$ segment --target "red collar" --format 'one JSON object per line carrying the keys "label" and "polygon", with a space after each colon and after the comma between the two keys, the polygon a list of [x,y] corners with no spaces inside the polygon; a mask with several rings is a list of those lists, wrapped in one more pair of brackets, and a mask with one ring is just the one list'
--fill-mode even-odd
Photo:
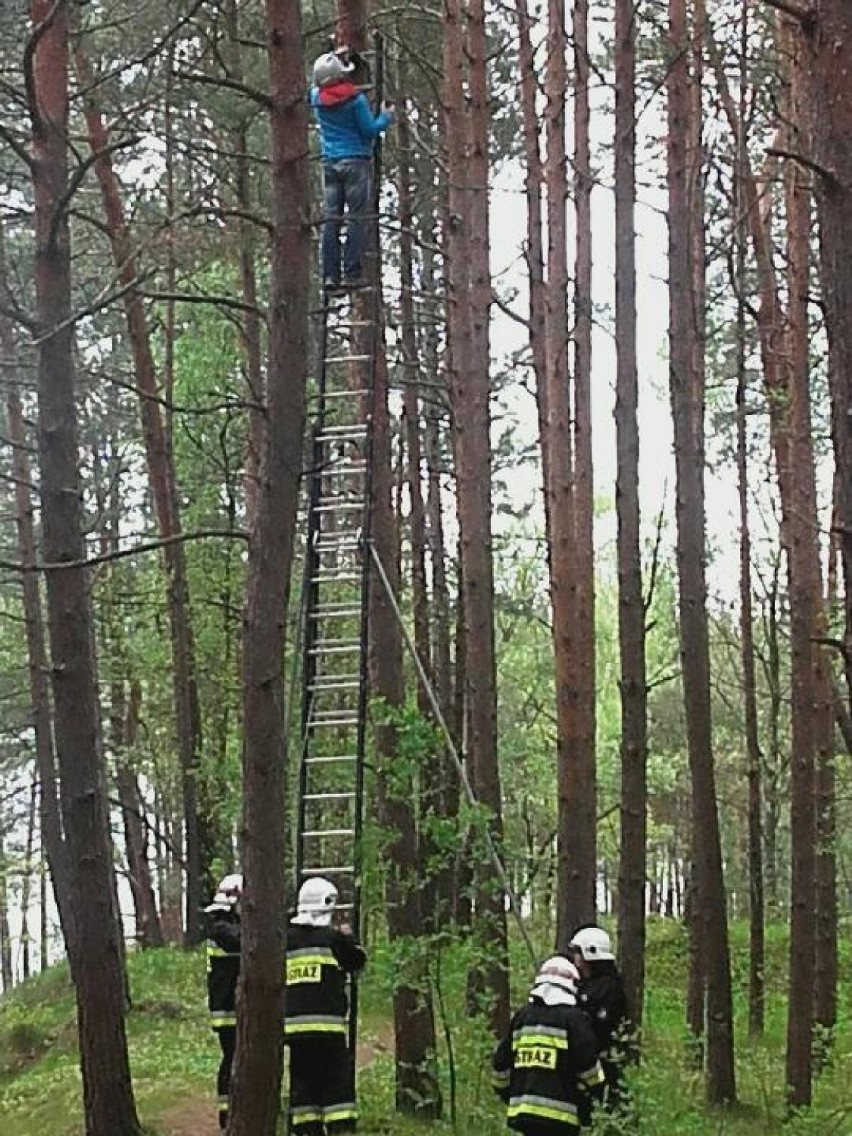
{"label": "red collar", "polygon": [[358,86],[348,81],[342,81],[321,88],[319,92],[319,104],[326,107],[337,106],[355,97],[359,92]]}

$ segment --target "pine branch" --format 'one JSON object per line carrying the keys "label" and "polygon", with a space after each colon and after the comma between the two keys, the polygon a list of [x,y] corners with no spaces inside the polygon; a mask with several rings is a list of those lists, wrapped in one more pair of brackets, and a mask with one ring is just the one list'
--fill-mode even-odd
{"label": "pine branch", "polygon": [[794,2],[794,0],[763,0],[768,6],[782,12],[796,20],[806,27],[811,26],[815,20],[816,14],[815,9],[811,6],[805,7]]}
{"label": "pine branch", "polygon": [[237,529],[216,530],[215,529],[175,534],[169,537],[139,543],[130,547],[86,559],[56,562],[40,562],[26,566],[14,561],[0,560],[0,569],[22,573],[27,572],[43,572],[84,568],[86,569],[182,543],[202,539],[234,539],[248,541],[249,537],[245,531]]}
{"label": "pine branch", "polygon": [[272,108],[272,98],[263,92],[237,80],[222,76],[208,76],[201,72],[189,72],[179,71],[175,73],[177,79],[231,90],[260,105],[263,109],[268,110]]}
{"label": "pine branch", "polygon": [[32,157],[26,148],[6,126],[0,124],[0,139],[3,139],[13,153],[32,171],[34,164]]}
{"label": "pine branch", "polygon": [[208,304],[260,316],[265,318],[267,312],[262,307],[239,300],[231,296],[221,295],[211,295],[182,292],[158,291],[142,291],[142,295],[149,299],[182,303]]}
{"label": "pine branch", "polygon": [[791,160],[816,173],[828,182],[835,186],[839,186],[840,182],[836,174],[805,154],[776,147],[768,147],[765,151],[767,155]]}

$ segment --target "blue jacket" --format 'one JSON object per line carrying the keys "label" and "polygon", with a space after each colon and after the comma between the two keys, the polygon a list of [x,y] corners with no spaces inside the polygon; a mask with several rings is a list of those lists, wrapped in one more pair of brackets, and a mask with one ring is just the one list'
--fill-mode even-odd
{"label": "blue jacket", "polygon": [[319,88],[313,87],[310,94],[310,100],[320,129],[322,161],[329,162],[351,158],[371,158],[373,149],[373,140],[393,122],[393,116],[383,111],[375,116],[366,97],[362,92],[332,106],[321,105]]}

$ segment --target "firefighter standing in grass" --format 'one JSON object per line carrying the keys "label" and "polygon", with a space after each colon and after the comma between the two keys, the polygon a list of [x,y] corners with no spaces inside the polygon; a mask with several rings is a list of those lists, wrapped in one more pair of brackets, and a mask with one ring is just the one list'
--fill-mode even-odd
{"label": "firefighter standing in grass", "polygon": [[624,1068],[631,1056],[630,1027],[627,1002],[623,982],[617,968],[610,938],[604,930],[593,924],[579,929],[571,939],[568,952],[580,972],[581,979],[578,991],[579,1006],[587,1014],[594,1032],[606,1083],[604,1099],[607,1108],[614,1111],[627,1104],[627,1091],[624,1079]]}
{"label": "firefighter standing in grass", "polygon": [[227,1127],[232,1067],[236,1043],[235,996],[240,967],[241,936],[240,903],[243,891],[243,877],[237,873],[226,876],[220,883],[213,901],[206,909],[208,931],[207,954],[207,975],[208,1003],[212,1028],[216,1032],[222,1052],[217,1078],[219,1127],[223,1130]]}
{"label": "firefighter standing in grass", "polygon": [[604,1080],[593,1032],[587,1016],[577,1007],[578,971],[566,957],[553,956],[542,965],[536,977],[527,1003],[513,1016],[508,1035],[498,1045],[492,1060],[494,1088],[507,1104],[508,1127],[527,1136],[571,1136],[590,1124],[592,1101],[600,1096]]}
{"label": "firefighter standing in grass", "polygon": [[334,1133],[355,1131],[357,1123],[354,1078],[354,1058],[347,1046],[347,976],[357,974],[366,963],[366,953],[348,929],[331,926],[338,897],[336,886],[322,877],[309,878],[299,890],[297,912],[290,922],[287,934],[285,1040],[290,1050],[290,1125],[295,1136],[330,1136]]}

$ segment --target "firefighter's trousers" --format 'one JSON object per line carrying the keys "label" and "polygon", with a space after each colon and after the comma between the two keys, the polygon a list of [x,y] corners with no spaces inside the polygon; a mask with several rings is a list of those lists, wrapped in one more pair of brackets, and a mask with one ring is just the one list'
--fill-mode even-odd
{"label": "firefighter's trousers", "polygon": [[291,1130],[294,1136],[332,1136],[337,1133],[355,1132],[357,1123],[353,1065],[344,1034],[331,1034],[326,1036],[290,1037],[288,1041],[290,1052],[290,1116]]}
{"label": "firefighter's trousers", "polygon": [[224,1130],[227,1124],[229,1111],[229,1099],[233,1061],[236,1044],[236,1026],[224,1026],[216,1029],[222,1053],[217,1078],[217,1088],[219,1127]]}

